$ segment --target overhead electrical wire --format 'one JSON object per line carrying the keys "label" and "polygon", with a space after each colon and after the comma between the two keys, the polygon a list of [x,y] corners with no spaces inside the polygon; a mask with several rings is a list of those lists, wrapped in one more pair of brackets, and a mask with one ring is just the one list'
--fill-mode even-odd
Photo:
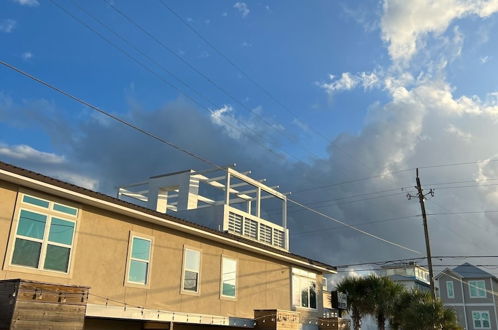
{"label": "overhead electrical wire", "polygon": [[[414,258],[406,258],[387,260],[368,262],[357,263],[349,264],[345,264],[336,266],[336,268],[345,268],[357,266],[370,265],[386,265],[390,264],[403,263],[412,261],[428,259],[425,257],[416,257]],[[464,259],[485,258],[498,258],[498,255],[437,255],[432,257],[432,259]]]}
{"label": "overhead electrical wire", "polygon": [[[288,113],[292,115],[295,120],[300,120],[298,115],[276,97],[271,92],[258,82],[225,54],[205,37],[170,6],[168,6],[164,0],[159,0],[160,3],[170,12],[184,25],[228,63],[245,77],[249,81],[255,86],[266,94],[268,98],[278,105]],[[335,145],[336,148],[352,160],[360,164],[366,168],[370,167],[363,162],[357,159],[339,145]],[[325,142],[330,143],[330,139],[312,126],[308,126],[308,129],[324,140]]]}
{"label": "overhead electrical wire", "polygon": [[[274,125],[266,120],[265,118],[249,108],[241,101],[206,74],[192,64],[186,59],[178,54],[165,43],[148,30],[145,28],[122,10],[117,7],[114,3],[109,0],[104,0],[108,5],[112,9],[137,29],[146,35],[173,56],[183,63],[189,68],[196,73],[237,104],[244,110],[258,118],[263,123],[272,130],[285,136],[292,141],[292,137],[289,136],[282,131],[276,130]],[[319,157],[314,152],[303,146],[299,146],[306,150],[315,157]]]}
{"label": "overhead electrical wire", "polygon": [[[26,77],[75,101],[116,121],[124,125],[150,137],[177,150],[218,169],[223,169],[223,167],[208,159],[195,153],[189,151],[165,139],[151,133],[117,116],[113,115],[106,111],[51,84],[28,73],[0,59],[0,64]],[[337,223],[339,223],[351,229],[370,237],[381,241],[391,245],[414,253],[421,254],[420,252],[400,244],[370,233],[320,212],[294,200],[288,198],[287,200],[290,202],[300,206],[314,213]]]}
{"label": "overhead electrical wire", "polygon": [[[388,222],[403,220],[419,217],[421,217],[421,215],[410,215],[412,216],[407,216],[391,218],[373,221],[355,223],[351,225],[353,225],[357,227],[360,226],[373,225]],[[311,234],[319,232],[324,232],[340,230],[346,229],[348,229],[342,226],[335,226],[337,227],[322,228],[306,231],[302,231],[298,233],[292,234],[290,235],[294,237],[298,236]]]}
{"label": "overhead electrical wire", "polygon": [[314,187],[309,187],[298,190],[293,193],[297,193],[306,191],[317,190],[348,184],[360,182],[380,178],[384,178],[388,175],[411,171],[415,171],[417,168],[422,169],[428,169],[437,168],[458,166],[471,165],[482,163],[487,161],[490,162],[498,162],[498,159],[489,159],[491,160],[486,160],[467,162],[462,162],[441,164],[429,165],[403,169],[397,170],[389,170],[384,174],[365,177],[337,182],[323,185]]}
{"label": "overhead electrical wire", "polygon": [[[158,78],[162,82],[168,86],[173,88],[184,95],[202,109],[206,110],[212,113],[212,111],[199,102],[197,99],[186,93],[178,87],[165,79],[158,73],[136,58],[124,49],[113,42],[98,31],[71,13],[69,11],[54,0],[48,0],[53,4],[74,20],[79,23],[98,36],[107,43],[116,49],[144,69]],[[258,137],[261,139],[260,135],[255,133],[254,135],[242,134],[253,141],[264,149],[274,154],[279,157],[280,155],[261,141],[257,141],[253,138]],[[162,66],[158,65],[164,70],[178,80],[184,85],[198,95],[205,97],[188,84]],[[124,42],[141,54],[143,54],[143,52],[132,45],[123,37],[117,33],[110,31]],[[228,126],[232,127],[233,129],[238,130],[238,128],[228,121],[220,117],[221,121]],[[251,132],[253,130],[243,122],[240,123]],[[145,54],[144,56],[152,62],[157,62]],[[110,28],[99,20],[94,18],[105,27]],[[284,154],[288,156],[295,158],[292,154]],[[214,104],[211,100],[207,99],[213,106]]]}
{"label": "overhead electrical wire", "polygon": [[347,227],[363,234],[377,239],[389,244],[400,248],[417,254],[421,254],[421,252],[407,247],[405,246],[391,241],[380,237],[358,228],[328,215],[318,211],[290,198],[286,198],[288,202],[293,203],[301,207],[306,209],[311,212],[343,225]]}
{"label": "overhead electrical wire", "polygon": [[125,120],[102,109],[90,103],[67,92],[26,72],[21,70],[14,66],[4,61],[0,60],[0,64],[28,78],[53,90],[73,100],[118,122],[152,138],[171,147],[172,148],[216,168],[223,168],[214,162],[199,154],[190,151],[178,145],[145,130]]}
{"label": "overhead electrical wire", "polygon": [[[164,48],[187,65],[193,70],[221,90],[228,96],[233,99],[248,111],[253,112],[241,102],[229,94],[227,95],[225,90],[218,85],[214,81],[192,65],[182,57],[177,54],[171,49],[152,34],[118,8],[109,0],[105,0],[111,8],[133,25],[147,35]],[[73,0],[77,7],[87,15],[99,23],[125,43],[143,56],[179,81],[186,87],[209,101],[212,106],[217,106],[209,98],[198,91],[149,56],[120,35],[107,25],[80,6]],[[121,48],[113,43],[88,25],[80,20],[54,1],[50,0],[51,2],[73,18],[101,37],[141,66],[157,76],[158,75],[142,63],[138,63],[139,61]],[[198,32],[170,7],[166,5],[163,1],[159,1],[164,6],[178,18],[212,48],[216,50],[220,55],[233,64],[235,64],[225,56],[205,38]],[[423,166],[418,167],[422,169],[450,166],[458,166],[482,163],[483,161],[475,161],[473,162],[466,162],[442,164]],[[343,182],[326,186],[329,187],[336,185],[361,181],[377,177],[381,177],[385,175],[379,175],[366,178],[351,180],[348,182]],[[262,142],[256,142],[265,149],[279,156],[274,150],[266,145]],[[309,188],[293,192],[297,193],[308,190],[322,189],[324,186]],[[182,93],[184,93],[171,83],[159,77],[164,82]],[[443,187],[438,189],[448,189],[472,187],[473,186],[459,186],[455,187]],[[414,170],[414,168],[388,172],[391,174],[412,170]],[[220,118],[226,124],[236,129],[231,123]],[[199,102],[190,97],[188,97],[198,105],[204,108]],[[236,69],[244,73],[241,68],[235,66]],[[243,121],[242,125],[251,130]],[[298,160],[292,154],[287,155]],[[247,79],[252,80],[247,74]],[[268,127],[273,127],[268,122]],[[498,161],[498,160],[488,160],[491,161]],[[253,135],[258,137],[258,134]],[[246,134],[247,137],[252,138]]]}

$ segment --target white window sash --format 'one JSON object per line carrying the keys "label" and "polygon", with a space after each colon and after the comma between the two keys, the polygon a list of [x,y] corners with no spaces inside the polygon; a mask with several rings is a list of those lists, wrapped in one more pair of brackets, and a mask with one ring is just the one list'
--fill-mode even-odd
{"label": "white window sash", "polygon": [[[237,293],[238,289],[237,287],[238,283],[237,278],[237,273],[238,263],[236,259],[228,257],[222,257],[222,265],[221,292],[221,296],[230,298],[234,298],[237,297]],[[225,273],[224,260],[229,260],[234,262],[235,264],[235,268],[233,273],[234,279],[234,295],[232,296],[223,294],[223,287],[224,283],[231,279],[231,275],[229,275],[233,272],[227,273]],[[226,277],[228,273],[228,280]]]}
{"label": "white window sash", "polygon": [[[470,281],[468,282],[469,292],[469,296],[472,298],[485,298],[487,297],[486,290],[485,281],[483,280],[476,280],[474,281]],[[473,294],[473,290],[474,292],[476,294]]]}
{"label": "white window sash", "polygon": [[[25,202],[22,202],[23,206],[19,210],[17,218],[17,222],[14,234],[14,242],[17,238],[33,242],[41,243],[40,253],[38,261],[38,267],[31,267],[12,263],[13,253],[11,254],[10,264],[16,267],[22,267],[30,269],[35,269],[43,271],[68,274],[70,270],[72,259],[72,255],[77,223],[75,220],[53,215],[52,212],[55,212],[51,208],[54,202],[25,194],[20,201],[24,200],[24,196],[28,196],[49,202],[49,207],[46,208]],[[17,234],[21,218],[22,210],[30,212],[34,212],[46,216],[46,219],[43,237],[42,239]],[[67,248],[69,249],[68,263],[66,272],[44,268],[48,244],[50,245]],[[71,245],[50,241],[49,237],[52,220],[54,217],[61,220],[73,223],[74,224],[71,242]],[[15,249],[15,243],[12,248],[13,252]]]}
{"label": "white window sash", "polygon": [[[200,279],[201,257],[201,252],[198,250],[193,249],[189,248],[184,248],[184,255],[183,266],[182,279],[181,288],[183,292],[195,293],[199,293],[200,291]],[[185,279],[186,271],[188,271],[197,274],[196,287],[196,291],[185,288]],[[187,251],[191,251],[197,253],[199,258],[199,263],[198,261],[197,269],[189,268],[187,266]]]}
{"label": "white window sash", "polygon": [[[126,282],[130,283],[135,284],[146,286],[149,284],[150,272],[150,262],[152,250],[152,239],[144,237],[137,235],[131,235],[130,242],[130,248],[128,264],[128,270],[126,276]],[[130,280],[131,265],[131,261],[136,261],[146,263],[146,270],[145,283]],[[149,242],[149,251],[147,259],[145,259],[137,258],[132,256],[133,253],[134,241],[135,238],[141,239]]]}
{"label": "white window sash", "polygon": [[446,281],[446,289],[448,298],[454,298],[455,296],[454,292],[454,288],[453,281]]}

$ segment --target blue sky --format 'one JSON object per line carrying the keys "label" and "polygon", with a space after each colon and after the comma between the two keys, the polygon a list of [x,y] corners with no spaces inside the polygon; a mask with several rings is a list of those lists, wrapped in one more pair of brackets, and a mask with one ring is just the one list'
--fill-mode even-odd
{"label": "blue sky", "polygon": [[[115,1],[7,0],[0,3],[0,59],[51,83],[95,105],[124,118],[218,164],[237,163],[241,170],[251,169],[256,177],[267,177],[270,184],[279,184],[283,191],[293,191],[296,199],[319,207],[321,211],[352,224],[380,221],[361,228],[422,251],[423,243],[419,220],[382,221],[419,214],[418,205],[407,201],[401,188],[414,185],[414,172],[403,170],[421,166],[468,162],[473,165],[426,168],[423,172],[424,183],[437,185],[441,192],[430,209],[434,215],[434,247],[439,254],[461,251],[487,254],[497,248],[494,238],[498,234],[493,213],[465,215],[467,211],[498,210],[498,193],[492,183],[498,176],[496,164],[498,128],[497,22],[498,1],[466,0],[292,1]],[[151,175],[188,168],[201,169],[207,165],[158,144],[6,68],[0,66],[0,159],[110,194],[117,185],[143,179]],[[345,230],[335,230],[335,224],[292,207],[289,212],[294,237],[293,250],[334,263],[403,257],[413,255]],[[216,48],[211,48],[175,16],[164,3]],[[470,181],[473,187],[448,189],[447,182]],[[322,230],[312,247],[305,231]],[[324,254],[332,236],[339,254]],[[439,215],[449,209],[459,214],[452,218]],[[397,196],[372,193],[388,190],[400,192]],[[368,177],[374,178],[341,185],[333,184]],[[218,51],[235,63],[233,67]]]}

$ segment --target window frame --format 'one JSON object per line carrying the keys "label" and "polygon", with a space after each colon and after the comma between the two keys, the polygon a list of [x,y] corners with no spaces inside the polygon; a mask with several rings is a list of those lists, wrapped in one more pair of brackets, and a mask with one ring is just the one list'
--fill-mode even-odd
{"label": "window frame", "polygon": [[328,292],[328,279],[324,276],[322,274],[322,292]]}
{"label": "window frame", "polygon": [[[220,298],[223,299],[232,300],[236,300],[238,296],[238,282],[239,262],[237,258],[227,255],[222,255],[221,257],[221,261],[220,270],[221,268],[220,277]],[[223,281],[224,283],[223,274],[224,276],[223,267],[223,261],[224,259],[228,259],[234,261],[235,263],[235,295],[233,296],[224,295],[223,292]]]}
{"label": "window frame", "polygon": [[[11,227],[7,247],[6,257],[3,264],[3,270],[59,277],[64,278],[72,278],[75,260],[73,260],[76,252],[81,214],[82,210],[81,206],[69,201],[62,200],[59,198],[21,188],[18,193],[16,200],[15,209],[11,223]],[[17,238],[33,242],[41,243],[40,251],[37,268],[13,263],[14,251]],[[17,234],[22,210],[46,216],[46,220],[42,239]],[[69,249],[67,272],[49,269],[44,269],[47,253],[47,249],[49,245],[66,248]],[[53,218],[73,223],[72,245],[56,242],[49,241],[50,230]],[[68,207],[76,209],[76,216],[53,209],[55,204],[59,204]],[[24,201],[25,196],[41,200],[48,203],[47,207],[41,206]]]}
{"label": "window frame", "polygon": [[[124,286],[130,287],[145,288],[150,288],[153,254],[154,238],[155,237],[138,232],[130,231],[128,246],[126,265],[126,269],[124,279]],[[147,263],[147,267],[146,282],[144,283],[129,281],[129,273],[131,269],[131,263],[132,259],[133,245],[133,238],[137,238],[149,241],[150,242],[149,253],[149,259]],[[142,262],[145,260],[137,259],[135,259]]]}
{"label": "window frame", "polygon": [[[319,308],[319,300],[318,298],[319,292],[317,281],[317,274],[302,269],[296,268],[292,268],[291,277],[291,301],[292,305],[295,309],[299,309],[313,311],[317,311]],[[315,292],[315,307],[311,307],[311,296],[310,285],[307,285],[308,289],[308,307],[302,306],[302,290],[304,281],[305,282],[314,284]],[[296,283],[298,283],[299,289],[299,296],[298,294],[299,305],[295,304],[295,298]]]}
{"label": "window frame", "polygon": [[[185,245],[183,249],[182,273],[181,277],[180,290],[181,295],[182,294],[193,295],[199,296],[201,293],[201,281],[202,259],[202,249],[189,246]],[[185,272],[186,270],[194,272],[196,272],[192,270],[186,269],[186,262],[187,250],[192,251],[199,253],[199,268],[197,272],[197,291],[187,290],[186,291],[184,287],[185,277]]]}
{"label": "window frame", "polygon": [[[491,329],[491,316],[489,311],[477,310],[473,310],[472,312],[471,310],[472,318],[472,324],[475,329]],[[487,314],[487,320],[489,324],[489,326],[488,327],[484,327],[482,324],[482,316],[483,314]],[[481,326],[476,326],[475,323],[476,319],[474,317],[474,313],[479,313],[479,321],[481,321]]]}
{"label": "window frame", "polygon": [[[454,283],[453,281],[446,281],[446,293],[447,297],[451,299],[455,298]],[[451,285],[451,296],[449,293],[449,285]]]}
{"label": "window frame", "polygon": [[[469,297],[474,299],[477,298],[487,298],[486,285],[486,281],[484,280],[469,280],[468,283]],[[479,295],[473,295],[472,293],[472,289],[478,290],[476,291],[479,292],[483,292],[484,295],[483,296]],[[476,285],[471,283],[483,283],[485,287],[481,288]]]}

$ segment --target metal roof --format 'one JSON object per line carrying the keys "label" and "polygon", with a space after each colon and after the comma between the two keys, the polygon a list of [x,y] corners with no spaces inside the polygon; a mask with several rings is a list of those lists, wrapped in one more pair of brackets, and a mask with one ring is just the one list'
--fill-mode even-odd
{"label": "metal roof", "polygon": [[496,278],[495,276],[469,263],[465,263],[463,264],[458,266],[452,269],[452,271],[458,274],[463,278]]}

